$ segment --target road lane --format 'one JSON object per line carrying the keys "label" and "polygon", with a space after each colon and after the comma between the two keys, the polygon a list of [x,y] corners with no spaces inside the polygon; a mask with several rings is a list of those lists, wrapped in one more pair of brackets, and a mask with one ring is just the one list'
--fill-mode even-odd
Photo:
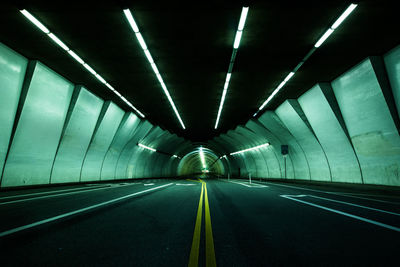
{"label": "road lane", "polygon": [[[108,206],[68,218],[0,239],[0,255],[5,266],[187,266],[190,261],[190,255],[196,234],[198,266],[207,266],[207,257],[212,243],[217,266],[365,266],[393,266],[392,262],[397,260],[400,240],[398,232],[282,197],[282,195],[304,195],[298,198],[308,202],[400,227],[397,205],[347,197],[312,188],[286,187],[269,183],[266,187],[252,186],[244,181],[234,183],[218,180],[204,179],[205,184],[194,178],[189,180],[152,181],[153,185],[138,184],[56,198],[30,201],[28,205],[17,203],[0,207],[1,220],[0,227],[9,224],[16,219],[20,222],[61,212],[98,203],[172,182],[171,186],[143,195],[130,198]],[[382,209],[390,212],[386,213],[374,209]]]}

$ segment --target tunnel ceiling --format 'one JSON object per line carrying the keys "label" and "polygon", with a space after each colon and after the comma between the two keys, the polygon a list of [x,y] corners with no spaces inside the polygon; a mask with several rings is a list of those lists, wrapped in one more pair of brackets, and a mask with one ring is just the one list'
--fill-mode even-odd
{"label": "tunnel ceiling", "polygon": [[[300,1],[296,3],[284,1],[251,1],[249,13],[233,70],[232,77],[218,130],[214,130],[216,117],[242,6],[248,4],[234,1],[219,1],[215,3],[196,2],[192,6],[175,4],[169,1],[157,5],[150,1],[100,2],[45,2],[10,4],[2,1],[0,19],[0,41],[4,43],[30,59],[38,59],[75,83],[83,85],[102,98],[112,100],[128,110],[127,106],[19,13],[17,8],[26,8],[76,52],[141,111],[145,114],[147,119],[154,124],[192,141],[206,141],[239,125],[247,122],[258,108],[288,73],[296,66],[324,32],[348,6],[349,1]],[[367,56],[380,55],[399,44],[398,23],[398,11],[395,1],[371,1],[360,1],[358,8],[332,36],[316,51],[266,109],[274,109],[287,98],[296,98],[319,81],[330,81]],[[147,44],[186,126],[186,131],[182,129],[123,14],[122,7],[130,7]]]}

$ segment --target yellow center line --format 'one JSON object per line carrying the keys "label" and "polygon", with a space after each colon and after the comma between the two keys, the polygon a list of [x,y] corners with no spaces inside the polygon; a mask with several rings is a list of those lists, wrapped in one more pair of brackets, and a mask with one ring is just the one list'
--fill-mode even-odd
{"label": "yellow center line", "polygon": [[188,266],[191,267],[197,267],[198,265],[199,252],[200,244],[201,224],[202,218],[202,208],[203,202],[204,188],[205,184],[203,182],[201,192],[198,208],[196,221],[191,250],[189,259],[189,263]]}
{"label": "yellow center line", "polygon": [[210,211],[208,199],[207,188],[206,184],[204,182],[205,190],[205,221],[206,241],[206,266],[208,266],[212,267],[216,266],[216,260],[214,246],[212,230],[211,221]]}

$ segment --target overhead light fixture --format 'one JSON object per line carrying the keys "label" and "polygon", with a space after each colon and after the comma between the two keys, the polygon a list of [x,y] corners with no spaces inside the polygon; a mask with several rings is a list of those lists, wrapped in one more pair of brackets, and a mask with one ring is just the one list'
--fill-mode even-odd
{"label": "overhead light fixture", "polygon": [[324,41],[325,43],[325,41],[334,31],[333,29],[329,28],[317,42],[314,46],[317,48],[321,46]]}
{"label": "overhead light fixture", "polygon": [[45,26],[29,12],[23,8],[20,12],[29,20],[42,31],[59,46],[71,56],[75,60],[85,68],[102,83],[105,85],[120,98],[137,113],[140,117],[145,118],[144,114],[142,113],[129,102],[118,93],[116,93],[115,89],[101,76],[90,66],[80,57],[73,51],[63,42]]}
{"label": "overhead light fixture", "polygon": [[51,33],[50,32],[45,26],[32,15],[26,10],[24,9],[22,10],[20,10],[20,12],[42,31],[47,34]]}
{"label": "overhead light fixture", "polygon": [[269,142],[261,145],[260,145],[250,148],[242,150],[235,152],[229,154],[232,155],[233,155],[242,153],[258,149],[265,147],[267,147],[271,144]]}
{"label": "overhead light fixture", "polygon": [[57,44],[66,51],[70,50],[59,38],[52,33],[49,33],[48,36]]}
{"label": "overhead light fixture", "polygon": [[74,51],[70,50],[68,50],[68,53],[79,63],[83,65],[87,65],[83,67],[89,66],[90,70],[91,69],[90,71],[94,76],[96,73],[93,69],[92,70],[90,66],[86,64],[85,63]]}
{"label": "overhead light fixture", "polygon": [[231,74],[232,70],[238,47],[239,47],[242,35],[249,8],[250,7],[243,7],[242,10],[239,22],[238,28],[236,32],[235,38],[233,46],[233,50],[226,78],[223,89],[223,93],[221,98],[216,121],[214,128],[215,130],[216,128],[217,130],[225,99],[232,73]]}
{"label": "overhead light fixture", "polygon": [[200,151],[199,152],[202,165],[205,170],[206,168],[205,158],[204,156],[203,147],[200,147]]}
{"label": "overhead light fixture", "polygon": [[[319,39],[315,44],[314,46],[307,54],[302,60],[286,77],[272,93],[263,103],[259,108],[260,112],[272,99],[282,88],[286,83],[300,68],[310,56],[314,53],[316,49],[320,47],[329,37],[340,25],[350,14],[357,6],[357,4],[351,3],[347,8],[341,15],[333,24]],[[252,116],[254,117],[259,112],[257,112]]]}
{"label": "overhead light fixture", "polygon": [[334,30],[340,26],[340,25],[350,14],[357,6],[358,5],[353,3],[349,5],[349,6],[345,11],[335,22],[331,27]]}
{"label": "overhead light fixture", "polygon": [[160,84],[163,90],[163,91],[167,97],[170,104],[173,109],[176,116],[183,129],[186,129],[184,124],[177,109],[163,80],[155,63],[154,64],[154,59],[153,59],[142,35],[137,24],[134,19],[130,9],[124,9],[123,11],[141,47],[154,72],[155,73]]}
{"label": "overhead light fixture", "polygon": [[153,148],[147,146],[140,143],[137,144],[138,146],[151,151],[156,152],[157,150]]}

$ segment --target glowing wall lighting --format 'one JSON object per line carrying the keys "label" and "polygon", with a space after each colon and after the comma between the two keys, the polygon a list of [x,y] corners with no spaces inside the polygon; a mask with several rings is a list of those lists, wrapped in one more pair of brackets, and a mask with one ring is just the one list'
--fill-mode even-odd
{"label": "glowing wall lighting", "polygon": [[151,151],[156,152],[157,150],[153,148],[147,146],[140,143],[137,144],[138,146]]}
{"label": "glowing wall lighting", "polygon": [[267,143],[260,145],[250,148],[242,150],[235,152],[229,154],[232,155],[233,155],[242,153],[258,149],[265,147],[267,147],[271,144],[270,143]]}

